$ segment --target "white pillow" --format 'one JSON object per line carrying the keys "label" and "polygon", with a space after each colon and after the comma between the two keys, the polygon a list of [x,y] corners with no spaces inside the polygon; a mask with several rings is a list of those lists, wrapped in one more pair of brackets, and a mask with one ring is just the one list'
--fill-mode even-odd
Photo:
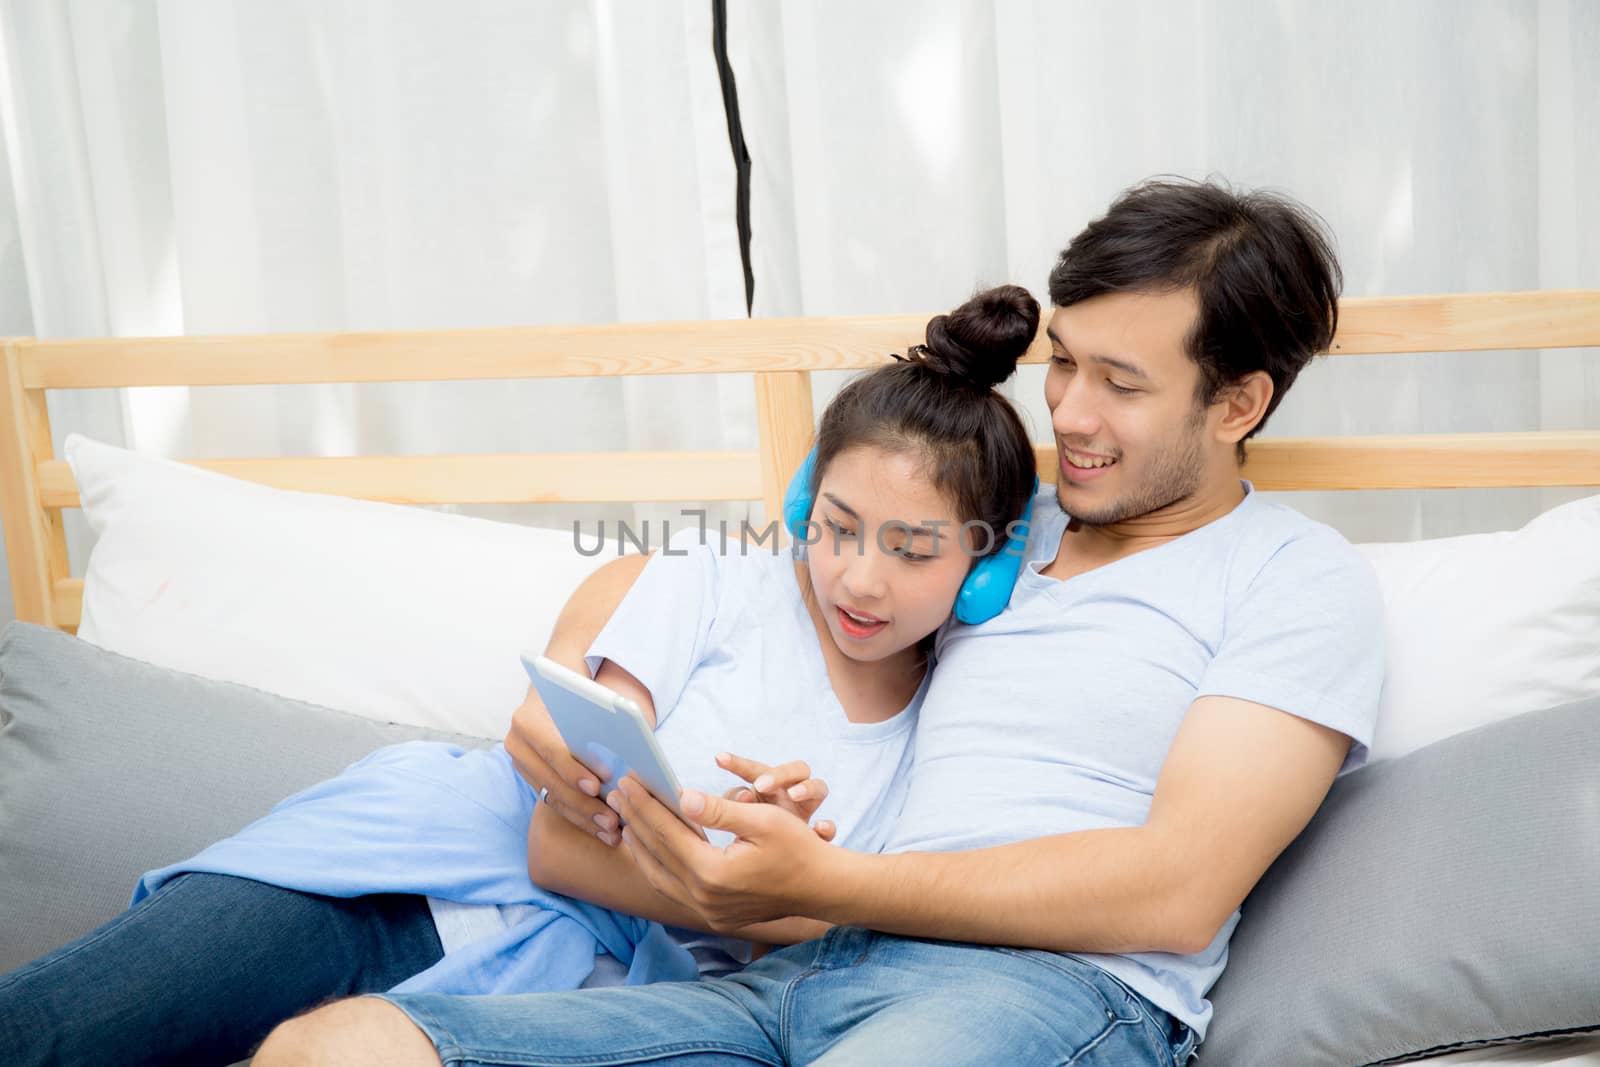
{"label": "white pillow", "polygon": [[1600,695],[1600,495],[1558,506],[1532,520],[1520,530],[1415,542],[1356,546],[1376,568],[1385,601],[1388,661],[1372,760],[1397,757],[1448,736],[1510,716]]}
{"label": "white pillow", "polygon": [[77,479],[85,519],[98,536],[86,569],[80,636],[102,648],[213,679],[235,682],[376,719],[494,738],[502,737],[529,684],[517,652],[542,648],[566,598],[585,576],[616,553],[613,547],[591,558],[577,553],[572,534],[382,503],[274,489],[171,461],[137,454],[73,434],[63,449]]}

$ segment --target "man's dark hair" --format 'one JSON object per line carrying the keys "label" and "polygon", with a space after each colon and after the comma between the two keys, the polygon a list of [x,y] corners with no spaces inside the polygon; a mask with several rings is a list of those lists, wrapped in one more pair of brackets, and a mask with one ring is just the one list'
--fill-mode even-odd
{"label": "man's dark hair", "polygon": [[[1328,348],[1335,333],[1342,276],[1326,224],[1315,213],[1287,196],[1265,191],[1235,192],[1220,182],[1165,178],[1147,181],[1124,191],[1105,214],[1071,240],[1049,276],[1049,295],[1054,306],[1065,307],[1111,292],[1166,292],[1193,287],[1200,309],[1185,348],[1201,369],[1197,404],[1210,405],[1224,387],[1259,369],[1269,374],[1275,390],[1264,414],[1245,439],[1259,432],[1309,359]],[[1242,439],[1236,453],[1242,462],[1245,453]]]}

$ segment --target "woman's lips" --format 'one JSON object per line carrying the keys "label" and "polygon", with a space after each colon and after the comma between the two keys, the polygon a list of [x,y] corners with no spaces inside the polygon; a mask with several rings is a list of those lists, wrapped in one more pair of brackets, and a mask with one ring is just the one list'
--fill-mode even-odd
{"label": "woman's lips", "polygon": [[867,638],[879,632],[887,625],[886,621],[858,612],[854,613],[864,619],[872,619],[871,623],[860,621],[854,617],[841,606],[835,606],[836,616],[839,621],[840,627],[847,635],[856,638]]}

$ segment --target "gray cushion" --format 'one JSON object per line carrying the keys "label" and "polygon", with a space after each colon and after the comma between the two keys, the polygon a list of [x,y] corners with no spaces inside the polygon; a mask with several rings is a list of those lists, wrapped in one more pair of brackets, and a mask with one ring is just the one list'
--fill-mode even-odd
{"label": "gray cushion", "polygon": [[0,910],[0,973],[4,973],[96,927],[125,908],[139,874],[188,856],[265,814],[280,798],[334,774],[375,748],[411,739],[439,739],[483,747],[484,740],[377,722],[238,685],[202,679],[111,653],[59,631],[14,621],[0,635]]}
{"label": "gray cushion", "polygon": [[1454,1050],[1600,1029],[1600,699],[1514,717],[1438,742],[1398,760],[1371,765],[1338,781],[1312,824],[1273,866],[1246,902],[1223,975],[1210,995],[1216,1011],[1201,1060],[1231,1067],[1397,1063]]}

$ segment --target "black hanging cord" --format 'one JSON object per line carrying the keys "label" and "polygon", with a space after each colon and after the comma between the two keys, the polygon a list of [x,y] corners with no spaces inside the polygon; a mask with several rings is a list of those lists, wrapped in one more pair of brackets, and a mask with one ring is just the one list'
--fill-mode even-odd
{"label": "black hanging cord", "polygon": [[713,49],[718,70],[731,148],[736,168],[736,216],[745,289],[747,316],[752,313],[754,281],[750,251],[751,231],[750,203],[751,187],[751,161],[743,131],[734,74],[727,50],[727,0],[712,0],[713,36]]}

